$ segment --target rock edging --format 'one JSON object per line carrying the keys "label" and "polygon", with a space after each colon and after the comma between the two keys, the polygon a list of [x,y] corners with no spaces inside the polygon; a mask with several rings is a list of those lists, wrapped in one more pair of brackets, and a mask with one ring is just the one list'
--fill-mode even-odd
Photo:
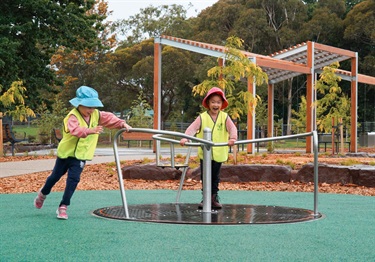
{"label": "rock edging", "polygon": [[[223,165],[221,171],[220,177],[222,182],[232,182],[236,183],[241,182],[261,181],[266,182],[286,182],[297,181],[305,183],[313,182],[314,167],[312,163],[304,165],[300,170],[292,170],[290,166],[272,165],[263,165],[259,164],[253,165]],[[319,164],[318,170],[319,178],[319,183],[325,183],[332,184],[336,183],[347,184],[354,184],[369,187],[375,187],[375,166],[360,165],[352,166],[340,166],[323,164]],[[126,166],[122,168],[123,176],[124,179],[167,180],[179,180],[183,171],[168,167],[162,168],[155,165],[157,164],[147,164],[145,165],[140,165]],[[192,169],[189,168],[186,175],[186,179],[200,180],[200,167]]]}

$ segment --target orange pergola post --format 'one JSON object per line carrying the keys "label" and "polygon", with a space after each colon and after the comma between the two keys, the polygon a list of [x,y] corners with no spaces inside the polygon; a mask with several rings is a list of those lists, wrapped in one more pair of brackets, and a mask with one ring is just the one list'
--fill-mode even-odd
{"label": "orange pergola post", "polygon": [[[247,123],[247,140],[250,140],[255,138],[254,132],[255,122],[255,110],[254,105],[249,104],[248,110]],[[253,81],[253,79],[249,78],[248,79],[247,84],[248,90],[255,98],[255,87]],[[253,154],[254,152],[254,145],[252,142],[251,144],[247,144],[247,153],[249,154]]]}
{"label": "orange pergola post", "polygon": [[[154,48],[154,105],[153,103],[154,117],[153,128],[159,130],[161,129],[161,121],[160,117],[161,103],[160,99],[161,89],[161,48],[160,39],[159,42],[155,41]],[[154,139],[153,147],[153,151],[156,152],[156,142]]]}
{"label": "orange pergola post", "polygon": [[4,155],[3,142],[3,135],[2,122],[2,118],[3,116],[1,112],[0,113],[0,127],[1,125],[0,134],[0,156],[3,156]]}
{"label": "orange pergola post", "polygon": [[336,129],[335,123],[335,119],[336,118],[332,117],[332,124],[331,135],[331,139],[332,155],[336,154],[335,153],[335,127]]}
{"label": "orange pergola post", "polygon": [[[313,107],[314,75],[314,43],[309,41],[307,44],[307,65],[311,70],[307,75],[307,89],[306,94],[307,106],[306,111],[307,109],[306,120],[306,132],[312,132],[313,130]],[[311,153],[312,151],[312,138],[313,137],[310,136],[306,137],[306,153]]]}

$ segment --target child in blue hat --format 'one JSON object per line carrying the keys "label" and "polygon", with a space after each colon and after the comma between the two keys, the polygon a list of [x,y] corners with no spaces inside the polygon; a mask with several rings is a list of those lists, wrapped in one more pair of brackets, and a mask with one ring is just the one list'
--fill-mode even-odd
{"label": "child in blue hat", "polygon": [[114,129],[119,129],[124,128],[128,131],[131,127],[123,120],[117,117],[112,113],[97,110],[98,107],[103,107],[102,103],[99,99],[97,91],[90,87],[86,86],[82,86],[76,90],[76,97],[69,101],[74,107],[63,120],[63,137],[58,146],[57,151],[57,157],[55,165],[51,174],[47,179],[34,201],[34,206],[39,209],[42,208],[44,201],[54,186],[61,178],[67,172],[67,178],[66,185],[62,199],[56,212],[59,219],[68,219],[67,208],[70,204],[71,198],[80,180],[80,176],[87,161],[92,160],[98,142],[99,134],[103,131],[103,127]]}

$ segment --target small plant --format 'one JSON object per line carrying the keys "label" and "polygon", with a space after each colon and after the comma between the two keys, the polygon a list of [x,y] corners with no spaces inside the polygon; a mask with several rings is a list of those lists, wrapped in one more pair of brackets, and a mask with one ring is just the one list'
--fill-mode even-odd
{"label": "small plant", "polygon": [[148,158],[143,158],[142,160],[142,164],[150,163],[154,161]]}
{"label": "small plant", "polygon": [[106,173],[109,175],[113,175],[116,174],[115,169],[111,168],[113,167],[109,167],[106,169]]}
{"label": "small plant", "polygon": [[227,161],[228,164],[234,164],[234,158],[230,157],[229,157]]}
{"label": "small plant", "polygon": [[51,156],[55,156],[55,154],[54,150],[50,150],[48,155]]}
{"label": "small plant", "polygon": [[275,148],[275,144],[271,141],[267,143],[267,152],[272,153],[273,153]]}
{"label": "small plant", "polygon": [[297,156],[301,156],[302,155],[301,152],[295,152],[294,155]]}
{"label": "small plant", "polygon": [[266,158],[268,154],[267,153],[263,153],[262,156],[262,158]]}
{"label": "small plant", "polygon": [[46,104],[42,103],[37,109],[37,113],[40,114],[40,118],[34,121],[37,125],[39,129],[39,139],[42,144],[47,144],[51,141],[52,137],[52,130],[55,128],[61,128],[64,118],[68,112],[68,110],[58,95],[55,98],[55,102],[52,107],[52,111],[48,109]]}
{"label": "small plant", "polygon": [[285,161],[281,159],[277,159],[276,162],[276,164],[285,165],[290,166],[294,171],[295,167],[295,164],[293,162],[289,161]]}
{"label": "small plant", "polygon": [[342,165],[345,166],[351,166],[359,164],[361,164],[361,162],[357,160],[353,159],[347,159],[339,163]]}
{"label": "small plant", "polygon": [[[106,164],[110,167],[115,167],[116,165],[116,163],[114,162],[110,162]],[[120,161],[121,166],[122,165],[126,165],[127,163],[127,161],[123,160],[124,161]]]}
{"label": "small plant", "polygon": [[191,162],[190,164],[189,162],[189,167],[192,169],[194,169],[200,166],[199,165],[197,162]]}
{"label": "small plant", "polygon": [[295,168],[295,164],[290,161],[286,161],[285,164],[289,166],[294,170]]}
{"label": "small plant", "polygon": [[184,158],[184,156],[180,153],[179,152],[176,156],[176,158]]}
{"label": "small plant", "polygon": [[375,166],[375,161],[371,161],[370,160],[369,165],[374,166]]}
{"label": "small plant", "polygon": [[28,140],[30,143],[34,143],[36,140],[36,136],[32,135],[28,135]]}
{"label": "small plant", "polygon": [[242,155],[238,155],[237,158],[237,162],[241,162],[245,161],[246,157],[247,156]]}

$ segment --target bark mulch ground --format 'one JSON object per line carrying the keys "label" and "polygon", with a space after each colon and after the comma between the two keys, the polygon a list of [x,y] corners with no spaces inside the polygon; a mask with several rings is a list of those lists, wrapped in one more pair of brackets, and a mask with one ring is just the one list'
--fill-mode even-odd
{"label": "bark mulch ground", "polygon": [[[78,190],[118,190],[119,186],[117,176],[116,168],[114,163],[107,163],[86,166],[82,175]],[[292,181],[288,183],[282,182],[252,182],[240,183],[220,182],[220,188],[222,190],[274,191],[305,192],[313,192],[313,184]],[[237,156],[238,164],[270,164],[291,165],[293,169],[297,170],[307,163],[312,162],[312,154],[271,154],[251,155],[241,154]],[[0,178],[0,193],[21,193],[36,192],[43,184],[50,173],[50,171],[11,177]],[[319,193],[352,194],[368,196],[375,196],[375,188],[360,186],[353,184],[333,184],[321,183],[319,186]],[[134,190],[177,189],[179,181],[175,180],[159,180],[127,179],[125,182],[125,188]],[[375,165],[375,157],[350,157],[339,155],[321,154],[318,162],[336,165],[349,165],[356,164]],[[12,157],[0,157],[0,162],[11,161],[22,161],[38,159],[56,158],[53,156],[20,156]],[[201,189],[201,181],[187,180],[184,185],[184,189],[189,190],[197,190]],[[56,185],[53,190],[56,191],[63,191],[65,184],[65,176]],[[126,161],[121,164],[126,165],[140,164],[140,161]],[[375,154],[375,148],[373,149],[367,149],[366,153]],[[229,162],[234,161],[230,157]],[[197,165],[193,160],[193,164]]]}

